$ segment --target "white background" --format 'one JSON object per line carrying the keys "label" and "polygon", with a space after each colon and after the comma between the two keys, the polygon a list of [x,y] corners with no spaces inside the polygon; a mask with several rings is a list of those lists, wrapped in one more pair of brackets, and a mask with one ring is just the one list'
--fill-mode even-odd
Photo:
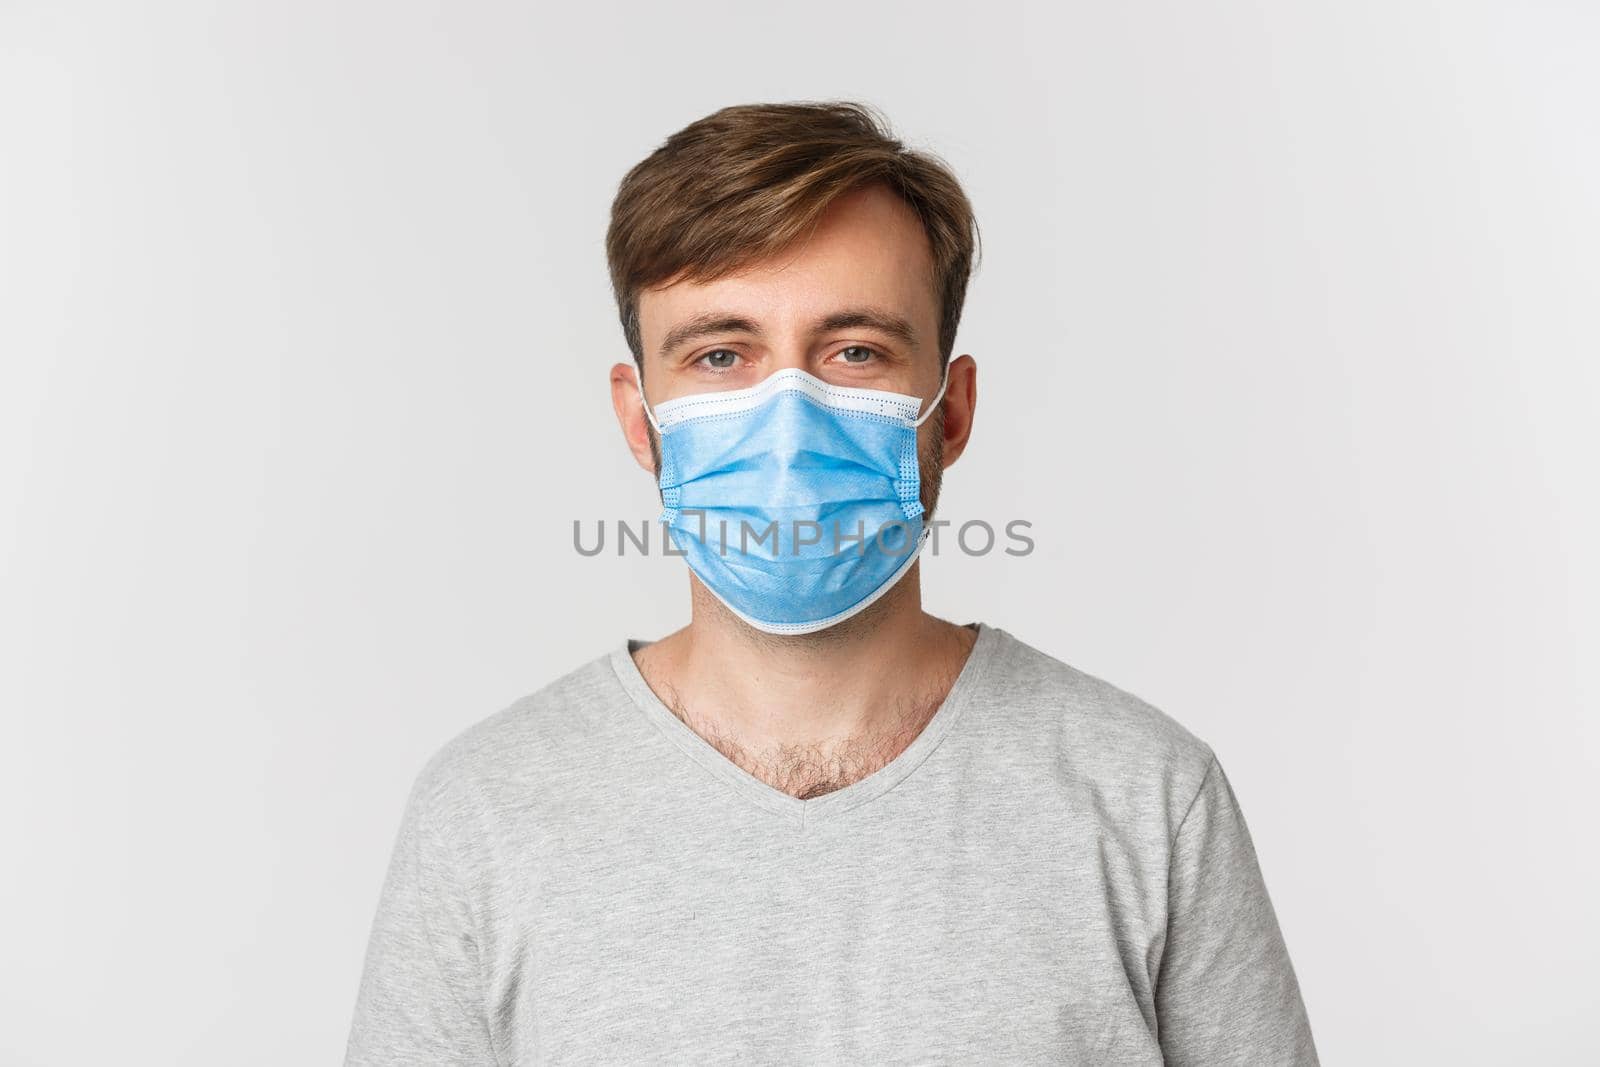
{"label": "white background", "polygon": [[1597,724],[1600,207],[1600,18],[1590,4],[1381,2],[901,5],[256,3],[0,5],[0,661],[0,1063],[312,1064],[341,1058],[372,912],[408,785],[427,757],[453,734],[631,636],[659,636],[687,618],[681,560],[576,556],[571,520],[650,517],[656,498],[615,431],[604,374],[625,353],[607,286],[601,237],[620,175],[674,129],[729,102],[845,97],[881,106],[908,142],[943,153],[970,189],[985,241],[958,347],[979,358],[981,397],[972,450],[947,476],[944,516],[1034,522],[1035,554],[925,560],[929,607],[959,621],[980,618],[1157,704],[1216,747],[1246,810],[1325,1061],[1342,1064],[1596,1062]]}

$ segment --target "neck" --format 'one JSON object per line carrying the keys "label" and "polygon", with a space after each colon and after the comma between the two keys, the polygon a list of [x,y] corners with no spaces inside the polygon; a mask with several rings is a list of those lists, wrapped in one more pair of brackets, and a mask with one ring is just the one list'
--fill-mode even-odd
{"label": "neck", "polygon": [[693,578],[693,614],[690,626],[639,651],[636,658],[642,673],[668,707],[747,770],[798,796],[818,783],[794,780],[775,766],[807,753],[807,764],[831,766],[832,787],[839,787],[837,766],[848,763],[864,777],[905,749],[944,699],[976,637],[974,631],[936,619],[921,610],[918,566],[914,566],[891,592],[857,616],[823,632],[799,636],[772,636],[755,630],[737,618]]}

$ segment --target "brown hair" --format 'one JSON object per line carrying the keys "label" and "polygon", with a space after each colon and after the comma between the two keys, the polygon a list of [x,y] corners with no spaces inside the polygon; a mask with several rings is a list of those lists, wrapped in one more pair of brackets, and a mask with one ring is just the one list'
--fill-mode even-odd
{"label": "brown hair", "polygon": [[676,280],[711,281],[785,249],[810,230],[836,197],[872,182],[885,182],[918,214],[928,237],[933,261],[933,284],[941,305],[939,339],[941,365],[950,358],[979,239],[970,202],[950,169],[934,155],[906,149],[870,107],[850,102],[739,105],[718,110],[675,133],[624,177],[614,200],[605,248],[625,337],[642,372],[643,355],[638,316],[639,291]]}

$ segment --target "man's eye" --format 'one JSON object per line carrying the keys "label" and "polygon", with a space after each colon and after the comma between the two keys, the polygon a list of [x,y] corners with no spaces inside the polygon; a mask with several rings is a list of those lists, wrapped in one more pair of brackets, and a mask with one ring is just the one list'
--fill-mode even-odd
{"label": "man's eye", "polygon": [[701,356],[701,362],[714,369],[723,370],[732,368],[738,360],[738,354],[730,350],[716,350]]}
{"label": "man's eye", "polygon": [[876,354],[874,350],[864,346],[850,346],[841,350],[839,355],[845,363],[860,364],[870,361]]}

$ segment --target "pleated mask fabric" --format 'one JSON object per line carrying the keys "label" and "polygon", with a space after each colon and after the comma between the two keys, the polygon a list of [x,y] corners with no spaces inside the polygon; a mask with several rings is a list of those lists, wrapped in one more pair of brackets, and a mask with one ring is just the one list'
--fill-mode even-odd
{"label": "pleated mask fabric", "polygon": [[660,438],[662,512],[660,519],[692,571],[728,608],[753,627],[772,634],[807,634],[841,622],[875,601],[908,571],[925,541],[916,430],[942,400],[946,381],[924,414],[920,398],[892,392],[831,385],[802,370],[787,367],[748,389],[689,395],[661,403],[653,410],[640,398]]}

